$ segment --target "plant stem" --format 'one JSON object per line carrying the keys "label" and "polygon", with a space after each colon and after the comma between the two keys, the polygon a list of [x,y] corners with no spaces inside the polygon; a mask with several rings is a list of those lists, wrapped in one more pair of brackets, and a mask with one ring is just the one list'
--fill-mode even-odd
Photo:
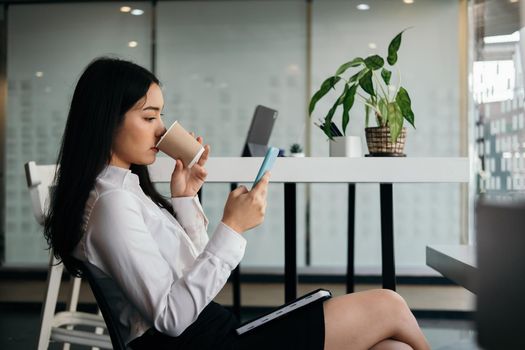
{"label": "plant stem", "polygon": [[389,94],[385,92],[384,88],[380,81],[375,73],[375,71],[373,71],[372,74],[376,81],[378,86],[379,86],[383,94],[383,97],[386,97],[388,102],[389,100]]}
{"label": "plant stem", "polygon": [[396,68],[398,75],[398,82],[396,92],[394,96],[394,98],[396,97],[399,91],[399,89],[401,86],[401,75],[400,71],[398,67],[396,67]]}
{"label": "plant stem", "polygon": [[362,103],[370,107],[371,108],[375,111],[379,113],[381,112],[376,108],[377,107],[367,102],[367,99],[365,97],[358,93],[356,93],[358,96],[359,97],[362,99]]}

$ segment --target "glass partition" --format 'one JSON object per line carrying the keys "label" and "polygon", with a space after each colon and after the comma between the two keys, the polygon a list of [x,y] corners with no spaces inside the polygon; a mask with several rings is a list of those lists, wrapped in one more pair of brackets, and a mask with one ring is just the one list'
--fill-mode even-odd
{"label": "glass partition", "polygon": [[[260,104],[278,110],[279,114],[274,126],[270,144],[287,150],[293,142],[304,144],[304,131],[306,108],[306,89],[305,85],[306,65],[306,3],[302,1],[183,1],[158,3],[157,37],[158,51],[158,73],[163,82],[166,100],[165,113],[166,124],[178,119],[187,129],[199,133],[212,148],[212,156],[240,156],[255,107]],[[243,262],[243,266],[283,267],[284,258],[284,202],[282,185],[274,184],[270,188],[265,222],[262,226],[245,234],[249,242]],[[225,201],[229,192],[229,186],[221,184],[207,184],[203,191],[203,205],[211,223],[215,224],[220,221]],[[298,249],[299,265],[304,263],[304,209],[303,191],[301,186],[298,190]]]}
{"label": "glass partition", "polygon": [[[156,72],[162,83],[166,105],[164,111],[166,125],[178,119],[188,130],[194,131],[212,145],[212,156],[240,156],[255,105],[261,104],[279,110],[270,144],[288,150],[293,142],[311,146],[311,156],[328,156],[328,144],[322,132],[312,125],[333,103],[336,95],[319,103],[311,121],[307,114],[308,97],[339,65],[351,58],[385,52],[390,39],[407,27],[401,46],[398,65],[403,83],[411,95],[417,130],[409,128],[406,150],[409,157],[459,156],[459,4],[457,0],[419,0],[411,2],[370,0],[366,11],[357,8],[361,1],[308,1],[298,0],[272,1],[161,1],[152,7],[150,2],[125,3],[130,12],[121,12],[122,3],[108,2],[11,5],[8,12],[8,90],[6,156],[6,265],[41,264],[48,260],[41,230],[33,219],[23,173],[23,164],[31,159],[39,163],[54,163],[74,85],[83,68],[96,56],[109,54],[130,59],[151,68],[152,34],[155,41]],[[458,243],[460,228],[460,193],[458,184],[394,185],[394,207],[396,256],[399,267],[424,270],[425,245],[435,243]],[[346,185],[299,185],[297,194],[298,264],[342,268],[346,260]],[[246,235],[249,242],[243,266],[282,268],[284,259],[284,202],[282,185],[271,185],[265,224]],[[377,272],[380,265],[379,189],[377,185],[358,184],[356,203],[356,264],[361,271]],[[212,224],[219,222],[229,189],[229,185],[207,184],[203,191],[203,204]],[[363,108],[356,108],[351,114],[348,134],[361,136],[365,150]],[[519,128],[520,113],[511,116]],[[309,230],[310,250],[305,248]],[[306,222],[306,208],[311,218]],[[154,29],[151,18],[157,18]]]}
{"label": "glass partition", "polygon": [[8,86],[6,132],[6,176],[5,265],[30,265],[48,263],[48,253],[41,228],[35,221],[25,180],[24,163],[35,160],[38,164],[55,164],[58,150],[75,84],[85,66],[97,56],[108,55],[129,59],[147,67],[151,66],[150,54],[151,50],[151,7],[149,3],[125,2],[130,9],[141,10],[143,14],[137,15],[120,11],[121,3],[78,3],[10,5],[8,13],[8,33],[7,64]]}
{"label": "glass partition", "polygon": [[[316,91],[324,79],[333,74],[340,65],[355,57],[365,57],[376,54],[386,57],[389,42],[402,30],[407,29],[403,36],[397,65],[399,72],[393,70],[392,81],[397,83],[399,76],[403,85],[409,91],[415,116],[416,131],[408,125],[405,152],[409,157],[459,157],[459,61],[458,46],[459,1],[455,0],[418,0],[411,3],[400,1],[366,1],[368,8],[360,6],[364,1],[313,1],[312,40],[312,93]],[[430,273],[425,266],[425,246],[429,244],[459,244],[460,226],[460,193],[458,184],[404,184],[393,186],[394,198],[394,233],[396,262],[399,272]],[[311,199],[312,264],[323,266],[344,266],[346,259],[346,186],[313,185]],[[357,272],[377,272],[381,263],[380,246],[379,185],[358,184],[356,190],[356,246],[355,251]],[[361,136],[364,150],[368,149],[364,137],[364,108],[353,108],[347,134]],[[328,143],[322,131],[314,126],[311,131],[312,156],[328,156]],[[325,101],[320,102],[313,116],[314,121],[324,116],[339,94],[334,93]],[[340,112],[335,119],[340,124]]]}

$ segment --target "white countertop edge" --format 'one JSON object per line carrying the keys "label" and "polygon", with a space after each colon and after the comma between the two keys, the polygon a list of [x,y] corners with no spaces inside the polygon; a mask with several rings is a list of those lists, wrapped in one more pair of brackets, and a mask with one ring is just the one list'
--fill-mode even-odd
{"label": "white countertop edge", "polygon": [[[469,160],[465,157],[436,157],[376,158],[363,158],[307,157],[301,158],[283,157],[277,159],[272,170],[271,182],[324,183],[467,183],[469,179]],[[252,182],[262,161],[262,157],[211,157],[206,164],[208,172],[207,182]],[[174,161],[166,157],[159,157],[155,163],[149,166],[151,179],[155,182],[165,182],[169,181],[174,165]]]}

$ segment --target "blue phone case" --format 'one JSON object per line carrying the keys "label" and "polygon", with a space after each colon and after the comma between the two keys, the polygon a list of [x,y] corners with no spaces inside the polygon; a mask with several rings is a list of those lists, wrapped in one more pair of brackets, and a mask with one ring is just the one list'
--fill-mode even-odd
{"label": "blue phone case", "polygon": [[262,177],[266,171],[271,170],[276,159],[279,153],[279,149],[275,147],[270,147],[267,151],[263,161],[256,177],[252,187],[255,186]]}

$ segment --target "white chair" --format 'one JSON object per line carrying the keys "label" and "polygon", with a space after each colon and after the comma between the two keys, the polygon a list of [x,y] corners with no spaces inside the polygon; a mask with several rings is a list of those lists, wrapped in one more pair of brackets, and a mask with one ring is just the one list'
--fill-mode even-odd
{"label": "white chair", "polygon": [[[46,292],[41,314],[41,324],[37,350],[47,350],[51,340],[64,343],[63,350],[68,350],[71,343],[75,344],[107,349],[112,349],[111,341],[109,335],[103,334],[106,325],[101,315],[76,311],[80,292],[81,278],[71,278],[69,298],[66,307],[66,311],[55,313],[58,296],[64,267],[53,255],[51,250],[48,271]],[[49,188],[53,183],[56,165],[37,165],[32,161],[25,164],[25,171],[32,204],[33,213],[38,223],[43,225],[49,194]],[[86,331],[75,330],[74,327],[79,325],[96,327],[94,333]]]}
{"label": "white chair", "polygon": [[[98,315],[76,311],[81,281],[81,278],[72,278],[67,311],[55,313],[56,305],[64,266],[56,260],[51,253],[49,263],[46,294],[41,316],[41,326],[38,343],[38,350],[44,350],[48,348],[50,340],[64,342],[63,350],[68,350],[70,343],[110,349],[112,348],[110,335],[102,334],[107,328],[100,311]],[[32,161],[25,164],[27,182],[31,197],[33,212],[38,223],[43,224],[49,195],[49,189],[54,180],[56,165],[38,165]],[[160,158],[148,168],[152,182],[157,183],[169,183],[175,162],[167,158]],[[246,179],[241,177],[235,172],[235,178],[231,178],[231,174],[225,174],[215,171],[213,176],[208,177],[208,182],[228,183]],[[237,267],[237,277],[233,282],[234,286],[233,301],[234,309],[240,310],[240,280]],[[86,332],[73,329],[75,325],[84,325],[97,327],[95,333]],[[215,169],[228,169],[232,166],[224,166],[221,162],[215,161]],[[257,161],[253,160],[254,168],[258,165]],[[230,164],[231,160],[226,159],[226,164]],[[252,174],[247,171],[251,179]]]}

